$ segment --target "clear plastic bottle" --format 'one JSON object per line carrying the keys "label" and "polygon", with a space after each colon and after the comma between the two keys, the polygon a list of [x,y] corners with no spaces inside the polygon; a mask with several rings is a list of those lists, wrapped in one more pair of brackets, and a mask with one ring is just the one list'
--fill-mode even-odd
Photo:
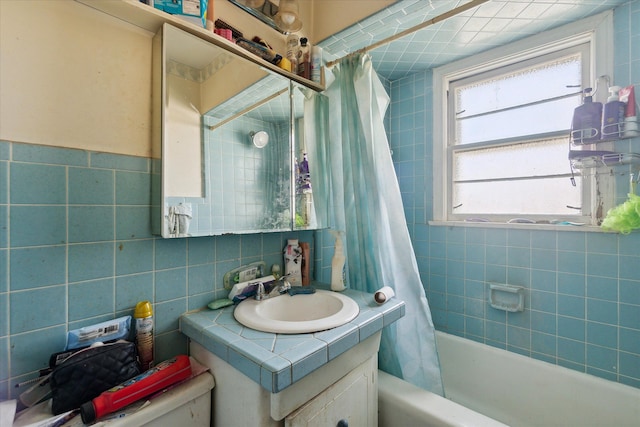
{"label": "clear plastic bottle", "polygon": [[298,63],[299,39],[297,35],[293,34],[289,34],[286,41],[286,52],[285,56],[290,63],[290,71],[297,75]]}

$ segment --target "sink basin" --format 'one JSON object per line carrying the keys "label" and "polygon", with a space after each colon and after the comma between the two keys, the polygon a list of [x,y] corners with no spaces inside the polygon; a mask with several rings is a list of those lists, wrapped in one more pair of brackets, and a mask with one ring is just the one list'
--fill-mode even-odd
{"label": "sink basin", "polygon": [[318,290],[312,294],[300,294],[292,296],[285,294],[260,301],[248,299],[240,303],[234,310],[234,316],[238,322],[249,328],[266,332],[292,334],[316,332],[340,326],[354,319],[359,313],[359,307],[354,300],[340,293],[322,290]]}

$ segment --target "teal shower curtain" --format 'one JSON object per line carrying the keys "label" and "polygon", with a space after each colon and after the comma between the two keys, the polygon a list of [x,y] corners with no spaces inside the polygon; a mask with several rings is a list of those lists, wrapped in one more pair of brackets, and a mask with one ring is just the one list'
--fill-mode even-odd
{"label": "teal shower curtain", "polygon": [[384,115],[389,103],[389,98],[372,66],[370,55],[358,54],[346,58],[332,69],[333,80],[325,93],[329,96],[330,126],[327,148],[331,174],[332,224],[339,230],[345,231],[345,246],[348,263],[348,283],[350,288],[372,293],[383,286],[390,286],[406,305],[406,313],[404,317],[384,329],[379,356],[379,368],[423,388],[443,396],[443,391],[433,325],[429,307],[421,281],[406,222],[399,188],[383,123]]}
{"label": "teal shower curtain", "polygon": [[313,205],[316,228],[328,227],[329,223],[329,206],[330,176],[322,172],[329,169],[326,147],[323,142],[328,140],[328,130],[326,125],[329,121],[329,102],[326,96],[307,88],[299,87],[298,90],[302,91],[304,98],[304,138],[306,149],[309,155],[310,175],[313,191]]}

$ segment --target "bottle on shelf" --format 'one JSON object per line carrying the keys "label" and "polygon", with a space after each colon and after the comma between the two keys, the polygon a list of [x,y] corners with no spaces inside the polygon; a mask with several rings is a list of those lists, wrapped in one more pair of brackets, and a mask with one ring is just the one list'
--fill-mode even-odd
{"label": "bottle on shelf", "polygon": [[585,88],[583,92],[584,96],[583,104],[575,108],[573,116],[571,131],[571,137],[573,143],[580,144],[591,144],[599,142],[601,138],[602,102],[593,102],[592,88]]}
{"label": "bottle on shelf", "polygon": [[606,103],[603,108],[602,119],[602,125],[601,134],[603,139],[617,139],[621,137],[623,132],[623,127],[625,112],[625,103],[619,100],[619,92],[621,88],[618,86],[611,86],[609,89],[609,96]]}
{"label": "bottle on shelf", "polygon": [[317,83],[322,83],[322,48],[314,45],[311,49],[311,69],[310,73],[311,77],[311,80]]}
{"label": "bottle on shelf", "polygon": [[297,75],[298,65],[299,38],[296,34],[289,34],[286,41],[286,51],[285,55],[286,59],[290,62],[290,71]]}
{"label": "bottle on shelf", "polygon": [[619,93],[620,97],[620,101],[625,102],[625,107],[624,130],[623,137],[628,138],[640,136],[640,132],[639,127],[635,97],[635,90],[633,85],[621,88]]}
{"label": "bottle on shelf", "polygon": [[310,60],[310,46],[306,37],[302,37],[300,40],[300,47],[298,55],[298,70],[297,74],[302,77],[307,79],[311,79]]}
{"label": "bottle on shelf", "polygon": [[207,0],[209,1],[205,2],[206,8],[206,29],[212,32],[214,32],[215,28],[214,9],[214,0]]}

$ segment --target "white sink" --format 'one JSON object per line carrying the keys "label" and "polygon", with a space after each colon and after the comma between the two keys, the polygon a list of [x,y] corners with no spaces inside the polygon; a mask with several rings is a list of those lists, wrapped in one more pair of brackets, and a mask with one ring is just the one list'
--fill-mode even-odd
{"label": "white sink", "polygon": [[300,294],[292,296],[285,294],[260,301],[248,299],[240,303],[234,310],[234,316],[238,322],[249,328],[266,332],[292,334],[316,332],[333,328],[347,323],[355,318],[359,313],[359,307],[354,300],[340,293],[322,290],[318,290],[312,294]]}

